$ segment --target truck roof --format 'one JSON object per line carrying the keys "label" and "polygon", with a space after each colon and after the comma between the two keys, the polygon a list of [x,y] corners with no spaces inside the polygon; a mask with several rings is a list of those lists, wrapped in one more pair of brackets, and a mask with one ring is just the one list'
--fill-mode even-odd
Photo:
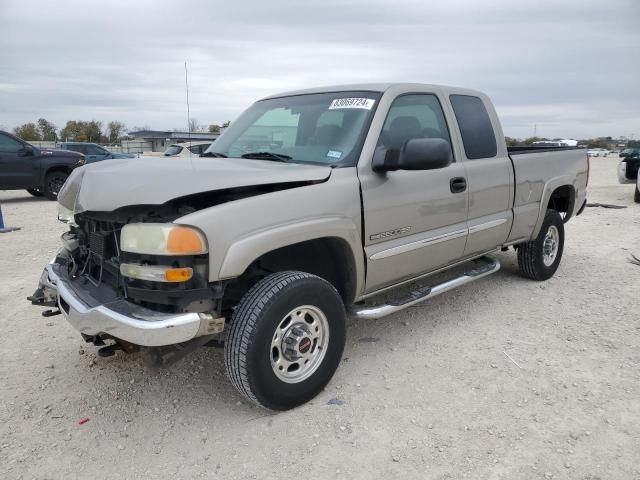
{"label": "truck roof", "polygon": [[454,91],[459,94],[482,95],[482,92],[470,89],[452,86],[433,84],[428,84],[404,82],[388,82],[386,83],[373,83],[347,84],[319,87],[285,92],[272,95],[262,98],[262,100],[287,96],[344,91],[362,91],[383,92],[392,88],[397,88],[409,91],[413,89],[421,90],[428,89]]}

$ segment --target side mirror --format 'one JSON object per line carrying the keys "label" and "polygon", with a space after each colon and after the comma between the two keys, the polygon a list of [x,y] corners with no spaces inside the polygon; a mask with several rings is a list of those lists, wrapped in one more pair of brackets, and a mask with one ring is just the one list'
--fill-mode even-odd
{"label": "side mirror", "polygon": [[32,147],[28,146],[25,146],[18,150],[17,154],[21,157],[25,157],[34,156],[34,151]]}
{"label": "side mirror", "polygon": [[453,156],[450,144],[445,140],[437,138],[417,138],[409,140],[405,143],[401,150],[388,150],[383,158],[378,159],[374,158],[373,169],[379,172],[401,170],[427,170],[443,168],[451,164]]}

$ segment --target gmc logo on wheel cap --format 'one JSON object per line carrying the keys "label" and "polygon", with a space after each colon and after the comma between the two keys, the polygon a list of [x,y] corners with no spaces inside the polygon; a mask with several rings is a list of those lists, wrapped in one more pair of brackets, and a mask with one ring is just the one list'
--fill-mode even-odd
{"label": "gmc logo on wheel cap", "polygon": [[298,349],[300,353],[307,353],[311,346],[311,341],[308,337],[302,339],[299,344]]}

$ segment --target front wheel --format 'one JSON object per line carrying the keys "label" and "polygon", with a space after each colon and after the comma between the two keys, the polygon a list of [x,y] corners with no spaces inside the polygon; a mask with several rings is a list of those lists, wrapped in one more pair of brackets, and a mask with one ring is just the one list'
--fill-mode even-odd
{"label": "front wheel", "polygon": [[536,239],[518,246],[518,263],[520,270],[524,276],[534,280],[543,281],[548,279],[554,275],[560,263],[563,254],[564,238],[564,223],[560,213],[554,210],[547,210],[545,216],[541,229]]}
{"label": "front wheel", "polygon": [[48,200],[56,200],[59,192],[64,184],[69,175],[65,172],[55,171],[46,175],[45,179],[44,194]]}
{"label": "front wheel", "polygon": [[236,389],[249,400],[264,407],[275,410],[286,410],[305,403],[317,395],[331,379],[340,362],[346,338],[346,317],[344,305],[340,296],[332,285],[319,277],[304,272],[288,271],[273,274],[258,282],[244,295],[233,314],[229,331],[225,344],[225,365],[228,376]]}

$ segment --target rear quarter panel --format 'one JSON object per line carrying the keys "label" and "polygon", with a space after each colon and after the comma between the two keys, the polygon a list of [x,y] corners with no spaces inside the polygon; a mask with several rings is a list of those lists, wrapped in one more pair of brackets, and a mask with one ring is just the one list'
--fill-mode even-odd
{"label": "rear quarter panel", "polygon": [[524,239],[528,240],[537,236],[541,227],[545,211],[553,191],[559,187],[566,185],[573,187],[575,194],[575,199],[569,213],[572,217],[578,211],[586,199],[586,193],[588,169],[586,149],[568,149],[543,152],[512,153],[510,156],[514,166],[515,177],[514,220],[508,242]]}

